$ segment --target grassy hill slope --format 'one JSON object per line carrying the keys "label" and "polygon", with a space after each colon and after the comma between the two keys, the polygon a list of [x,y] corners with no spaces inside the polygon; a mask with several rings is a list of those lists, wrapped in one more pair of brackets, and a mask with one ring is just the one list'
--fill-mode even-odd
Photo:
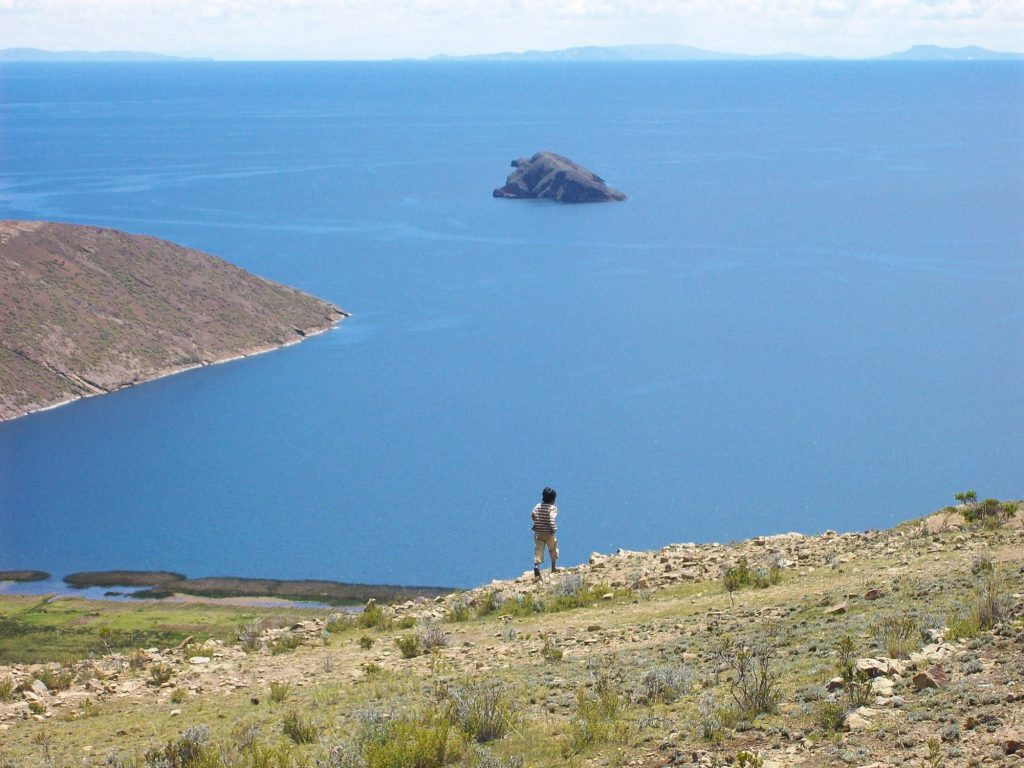
{"label": "grassy hill slope", "polygon": [[[230,609],[162,604],[130,605],[0,598],[0,628],[12,638],[28,627],[93,634],[98,649],[91,659],[0,668],[0,763],[6,766],[314,766],[318,768],[582,766],[930,766],[1019,765],[1024,744],[1024,541],[1019,513],[1000,526],[965,525],[958,514],[942,514],[884,531],[764,537],[726,545],[672,545],[655,552],[619,552],[535,582],[530,575],[441,598],[367,609],[362,615],[236,608],[242,624],[229,633]],[[128,650],[128,629],[179,632],[145,650]],[[101,644],[116,643],[125,650],[103,654]]]}

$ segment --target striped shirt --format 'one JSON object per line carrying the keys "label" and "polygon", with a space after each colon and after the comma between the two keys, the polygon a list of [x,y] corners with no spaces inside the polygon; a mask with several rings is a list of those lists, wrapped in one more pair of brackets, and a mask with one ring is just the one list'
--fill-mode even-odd
{"label": "striped shirt", "polygon": [[548,534],[553,534],[557,531],[556,524],[556,519],[558,512],[557,505],[542,502],[536,505],[531,513],[532,521],[532,530],[537,533]]}

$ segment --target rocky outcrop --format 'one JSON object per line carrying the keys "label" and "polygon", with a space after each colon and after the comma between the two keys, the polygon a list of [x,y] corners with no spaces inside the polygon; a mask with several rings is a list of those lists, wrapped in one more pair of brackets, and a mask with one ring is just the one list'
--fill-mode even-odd
{"label": "rocky outcrop", "polygon": [[521,158],[513,161],[512,166],[515,170],[508,177],[505,185],[493,191],[493,196],[499,198],[534,199],[546,199],[569,203],[619,201],[627,199],[623,193],[607,186],[603,179],[585,168],[562,156],[551,152],[544,151],[537,153],[530,158]]}
{"label": "rocky outcrop", "polygon": [[0,421],[81,397],[103,393],[186,369],[282,346],[331,328],[348,314],[328,302],[256,276],[211,255],[158,239],[98,227],[42,222],[0,221]]}

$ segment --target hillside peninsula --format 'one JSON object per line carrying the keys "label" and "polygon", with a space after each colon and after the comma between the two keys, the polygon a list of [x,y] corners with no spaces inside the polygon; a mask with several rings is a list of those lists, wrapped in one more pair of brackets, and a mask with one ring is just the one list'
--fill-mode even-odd
{"label": "hillside peninsula", "polygon": [[31,221],[0,221],[0,421],[84,397],[105,393],[201,365],[212,364],[290,344],[337,325],[348,314],[328,302],[259,277],[210,254],[151,237],[100,227]]}

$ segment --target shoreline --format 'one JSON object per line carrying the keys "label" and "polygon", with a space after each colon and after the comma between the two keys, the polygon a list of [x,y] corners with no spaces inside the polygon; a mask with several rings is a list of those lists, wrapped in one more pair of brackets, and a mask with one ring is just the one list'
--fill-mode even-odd
{"label": "shoreline", "polygon": [[228,363],[272,352],[301,343],[308,339],[337,329],[345,319],[349,318],[352,314],[338,308],[334,308],[341,316],[336,320],[332,320],[329,326],[305,331],[299,338],[264,347],[260,347],[225,358],[175,368],[157,373],[153,376],[126,383],[115,388],[80,395],[10,416],[0,416],[0,425],[30,416],[52,410],[86,399],[115,393],[119,391],[191,371],[197,369]]}
{"label": "shoreline", "polygon": [[184,574],[166,571],[105,570],[71,573],[59,578],[49,576],[44,580],[0,580],[0,594],[41,595],[103,600],[146,600],[175,602],[228,601],[241,601],[245,604],[268,604],[326,606],[360,606],[372,600],[383,603],[396,603],[416,599],[436,599],[460,590],[453,586],[408,585],[400,584],[366,584],[317,579],[277,579],[221,576],[215,577],[187,578]]}

